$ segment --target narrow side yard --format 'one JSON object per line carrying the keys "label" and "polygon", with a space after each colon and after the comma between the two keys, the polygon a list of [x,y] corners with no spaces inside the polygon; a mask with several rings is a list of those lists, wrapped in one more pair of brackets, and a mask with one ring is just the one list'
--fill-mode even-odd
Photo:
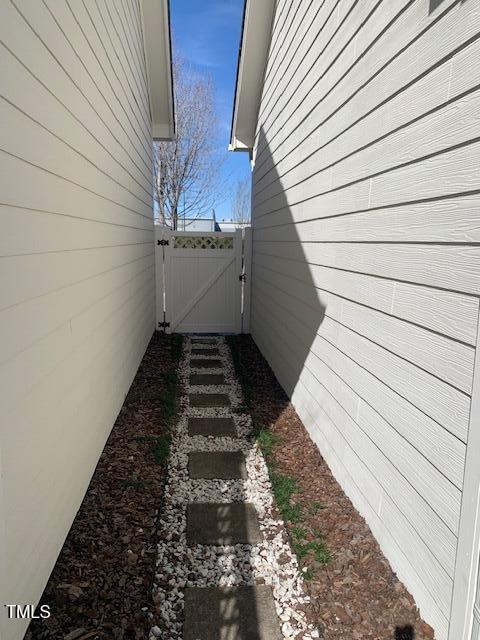
{"label": "narrow side yard", "polygon": [[158,605],[150,638],[165,640],[270,640],[290,639],[314,640],[320,637],[317,627],[308,621],[309,597],[305,592],[296,557],[292,552],[282,519],[275,507],[264,456],[251,436],[252,425],[224,336],[186,338],[180,372],[184,394],[181,400],[182,412],[173,434],[168,476],[160,520],[156,581],[154,599]]}
{"label": "narrow side yard", "polygon": [[50,605],[52,614],[49,619],[32,622],[26,636],[27,640],[91,639],[139,640],[146,637],[151,624],[148,615],[151,605],[156,545],[157,513],[161,504],[170,439],[170,430],[176,419],[178,408],[178,364],[182,349],[182,337],[154,334],[123,406],[104,449],[84,499],[44,592],[41,603]]}
{"label": "narrow side yard", "polygon": [[262,355],[249,335],[228,337],[235,368],[241,382],[247,410],[251,415],[257,440],[265,455],[276,500],[288,528],[292,546],[296,552],[313,606],[307,610],[314,618],[313,622],[323,629],[325,640],[429,640],[434,637],[432,629],[421,619],[413,599],[391,569],[364,520],[355,509],[333,476]]}
{"label": "narrow side yard", "polygon": [[[181,367],[183,337],[156,334],[152,339],[94,473],[91,483],[40,602],[51,606],[52,617],[31,622],[26,640],[85,640],[90,639],[139,640],[147,637],[153,623],[163,618],[167,601],[172,598],[167,627],[173,636],[182,638],[183,602],[178,594],[186,586],[262,584],[261,575],[270,580],[266,566],[289,569],[288,552],[277,563],[279,550],[286,549],[280,529],[278,550],[268,535],[260,486],[246,484],[247,496],[260,512],[260,526],[266,538],[265,557],[247,545],[248,558],[243,552],[223,564],[228,545],[212,556],[210,546],[206,557],[200,545],[191,559],[182,541],[185,536],[185,514],[176,522],[176,510],[169,507],[169,531],[164,530],[166,521],[163,509],[167,462],[174,434],[182,435],[186,423],[185,404],[188,392],[224,392],[230,395],[230,409],[189,409],[189,416],[230,416],[239,431],[255,438],[265,458],[276,503],[297,559],[311,603],[296,609],[310,629],[318,627],[326,640],[432,640],[433,630],[421,620],[413,600],[393,572],[364,521],[342,491],[250,336],[233,336],[226,339],[232,356],[232,366],[220,340],[212,340],[226,369],[208,369],[209,378],[220,378],[211,389],[203,379],[204,368],[190,374]],[[180,501],[214,499],[219,502],[246,500],[235,492],[239,481],[186,480],[187,455],[174,444],[169,466],[181,465],[174,483],[177,492],[188,485],[189,491]],[[248,467],[256,478],[262,466],[250,445],[219,437],[216,445],[211,438],[193,437],[190,445],[211,451],[244,450]],[[273,586],[277,612],[284,611],[279,621],[290,628],[291,612],[278,599],[284,584]],[[175,575],[163,585],[159,581],[170,549],[175,556]],[[234,388],[233,366],[243,392]],[[215,364],[214,350],[204,364]],[[156,543],[159,553],[155,572]],[[171,616],[180,604],[181,613]],[[282,627],[284,637],[291,637]]]}

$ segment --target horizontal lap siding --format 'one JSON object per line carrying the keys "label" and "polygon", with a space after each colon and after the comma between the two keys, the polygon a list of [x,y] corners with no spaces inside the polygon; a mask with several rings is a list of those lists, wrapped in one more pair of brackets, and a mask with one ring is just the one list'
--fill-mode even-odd
{"label": "horizontal lap siding", "polygon": [[278,3],[258,120],[253,175],[253,230],[252,333],[340,482],[371,527],[394,569],[412,592],[425,618],[434,626],[439,639],[447,638],[469,422],[480,291],[479,207],[480,76],[475,62],[480,54],[480,9],[473,3],[445,1],[430,15],[428,0],[377,2],[288,2]]}
{"label": "horizontal lap siding", "polygon": [[[6,0],[0,8],[0,65],[2,69],[0,161],[0,355],[0,387],[2,502],[4,528],[1,552],[4,562],[1,588],[2,602],[34,603],[38,600],[84,494],[95,466],[154,329],[155,285],[152,204],[151,127],[138,2],[132,0],[71,2]],[[2,638],[20,638],[26,623],[2,620]]]}

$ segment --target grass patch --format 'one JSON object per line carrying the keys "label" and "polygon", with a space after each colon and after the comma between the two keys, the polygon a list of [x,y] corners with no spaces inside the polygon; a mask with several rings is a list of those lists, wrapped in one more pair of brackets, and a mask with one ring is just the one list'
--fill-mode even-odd
{"label": "grass patch", "polygon": [[314,553],[314,557],[317,562],[326,565],[330,563],[332,557],[327,547],[323,536],[319,536],[317,539],[310,542],[310,548]]}
{"label": "grass patch", "polygon": [[167,434],[158,437],[150,446],[150,451],[157,465],[165,465],[168,458],[170,452],[171,442],[171,435]]}
{"label": "grass patch", "polygon": [[137,441],[147,443],[149,443],[149,450],[153,457],[156,464],[161,465],[165,464],[169,456],[172,438],[170,433],[159,435],[146,435],[137,437]]}
{"label": "grass patch", "polygon": [[292,502],[292,496],[299,491],[295,478],[270,471],[270,478],[274,495],[279,509],[284,519],[285,520],[291,523],[296,523],[301,519],[302,513],[301,505]]}
{"label": "grass patch", "polygon": [[183,340],[183,336],[180,334],[172,334],[171,339],[171,352],[173,360],[178,363],[180,361],[182,354]]}
{"label": "grass patch", "polygon": [[160,397],[163,417],[166,423],[167,429],[167,433],[162,435],[149,437],[150,441],[150,451],[156,464],[161,466],[165,465],[169,456],[172,439],[170,431],[179,414],[180,408],[178,393],[178,387],[179,381],[177,368],[182,356],[183,336],[179,334],[173,334],[170,339],[171,341],[171,352],[174,363],[175,370],[166,372],[162,377],[164,388],[162,389]]}
{"label": "grass patch", "polygon": [[307,555],[309,550],[307,546],[296,541],[292,542],[292,547],[299,560],[301,560]]}
{"label": "grass patch", "polygon": [[325,507],[320,501],[313,501],[304,507],[295,501],[294,496],[302,492],[294,477],[278,473],[274,455],[275,449],[280,443],[279,436],[263,425],[258,423],[255,417],[256,413],[253,404],[253,389],[250,383],[250,379],[242,360],[241,351],[241,345],[236,337],[228,337],[227,342],[230,348],[235,371],[241,385],[245,403],[236,409],[240,412],[244,410],[250,412],[253,423],[253,434],[265,458],[276,503],[285,523],[291,542],[291,546],[297,557],[305,580],[312,580],[318,565],[327,565],[332,558],[322,534],[308,526],[308,519],[318,514]]}
{"label": "grass patch", "polygon": [[308,568],[308,567],[303,570],[302,571],[303,578],[308,581],[313,579],[314,575],[314,573],[311,568]]}
{"label": "grass patch", "polygon": [[315,501],[308,505],[308,510],[309,514],[313,516],[318,515],[318,513],[326,507],[319,501]]}
{"label": "grass patch", "polygon": [[[167,433],[159,435],[146,435],[137,437],[137,441],[149,444],[149,450],[156,464],[163,467],[166,463],[170,452],[172,438],[170,430],[178,416],[180,408],[178,393],[178,372],[175,370],[166,372],[161,375],[162,387],[158,396],[160,408],[167,431]],[[175,334],[171,336],[171,353],[175,368],[177,367],[182,355],[183,336]]]}
{"label": "grass patch", "polygon": [[170,384],[162,391],[160,400],[161,398],[163,416],[166,421],[170,426],[174,418],[178,415],[179,409],[179,403],[177,393],[177,376],[175,376],[175,382]]}
{"label": "grass patch", "polygon": [[274,447],[279,441],[279,437],[268,429],[264,427],[260,428],[260,429],[256,438],[258,444],[262,452],[266,458],[270,458],[272,456]]}
{"label": "grass patch", "polygon": [[165,373],[160,376],[162,389],[159,390],[156,396],[163,418],[169,426],[179,413],[178,386],[178,373],[170,371]]}
{"label": "grass patch", "polygon": [[[292,542],[292,546],[299,560],[302,560],[308,556],[314,559],[318,564],[327,565],[331,560],[331,555],[327,548],[325,541],[322,536],[317,535],[315,539],[308,541],[299,541],[294,539]],[[311,572],[312,568],[310,568]]]}
{"label": "grass patch", "polygon": [[301,543],[299,542],[293,542],[294,549],[299,559],[306,557],[311,552],[314,559],[318,563],[326,565],[331,561],[331,555],[326,546],[324,539],[320,536],[313,540]]}
{"label": "grass patch", "polygon": [[291,528],[290,533],[291,537],[295,540],[301,540],[306,538],[308,534],[306,530],[306,529],[301,528],[296,526]]}

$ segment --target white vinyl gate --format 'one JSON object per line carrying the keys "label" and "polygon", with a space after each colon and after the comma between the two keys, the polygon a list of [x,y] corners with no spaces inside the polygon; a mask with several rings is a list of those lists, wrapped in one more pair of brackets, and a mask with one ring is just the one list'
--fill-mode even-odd
{"label": "white vinyl gate", "polygon": [[172,333],[244,333],[249,332],[251,241],[251,228],[232,232],[202,232],[170,231],[156,224],[157,329]]}

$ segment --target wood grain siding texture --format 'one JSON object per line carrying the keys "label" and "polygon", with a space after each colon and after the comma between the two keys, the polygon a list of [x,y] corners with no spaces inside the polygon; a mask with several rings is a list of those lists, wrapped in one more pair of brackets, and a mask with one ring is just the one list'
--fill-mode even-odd
{"label": "wood grain siding texture", "polygon": [[[152,201],[152,136],[139,3],[135,0],[38,1],[6,0],[0,4],[0,65],[3,71],[0,92],[0,331],[1,513],[0,555],[5,562],[1,576],[1,602],[36,604],[85,492],[99,456],[155,327],[155,280]],[[22,637],[27,621],[6,621],[3,610],[0,635],[8,640]]]}
{"label": "wood grain siding texture", "polygon": [[478,210],[480,203],[480,70],[480,9],[476,2],[447,0],[431,12],[429,0],[287,2],[277,3],[255,139],[253,185],[252,333],[339,481],[371,527],[393,567],[409,589],[440,640],[448,635],[468,432],[479,309],[480,261]]}

